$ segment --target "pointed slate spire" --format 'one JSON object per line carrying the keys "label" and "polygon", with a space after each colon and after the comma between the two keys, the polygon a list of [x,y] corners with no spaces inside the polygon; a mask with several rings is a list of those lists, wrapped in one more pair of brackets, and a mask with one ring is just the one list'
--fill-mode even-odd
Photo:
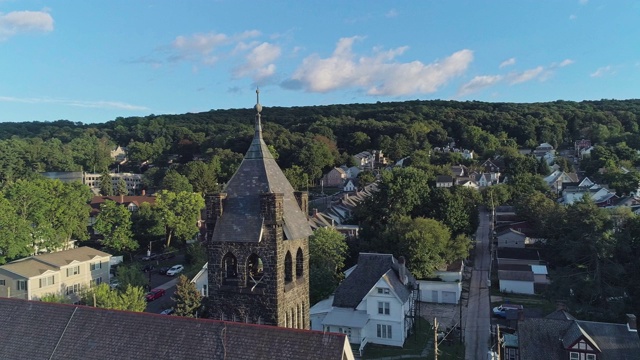
{"label": "pointed slate spire", "polygon": [[253,140],[245,156],[245,159],[274,159],[262,137],[261,115],[262,107],[259,101],[259,89],[256,89],[257,101],[254,107],[256,111],[255,124],[255,131]]}

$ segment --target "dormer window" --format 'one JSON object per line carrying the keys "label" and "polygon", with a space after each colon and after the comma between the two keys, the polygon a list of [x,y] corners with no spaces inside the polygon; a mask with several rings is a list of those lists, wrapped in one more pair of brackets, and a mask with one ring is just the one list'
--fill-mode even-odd
{"label": "dormer window", "polygon": [[378,295],[379,294],[388,294],[390,293],[388,288],[377,288]]}

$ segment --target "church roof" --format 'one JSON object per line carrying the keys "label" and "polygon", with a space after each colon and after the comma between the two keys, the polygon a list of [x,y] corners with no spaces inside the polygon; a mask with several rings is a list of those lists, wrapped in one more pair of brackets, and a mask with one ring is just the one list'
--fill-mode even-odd
{"label": "church roof", "polygon": [[212,237],[212,241],[255,242],[260,242],[262,227],[262,221],[260,205],[260,195],[264,193],[282,193],[284,198],[284,231],[287,239],[299,239],[307,237],[312,234],[306,216],[300,208],[295,198],[293,188],[276,162],[263,139],[260,115],[262,108],[258,100],[256,107],[255,134],[252,142],[245,156],[238,169],[226,185],[223,191],[227,196],[224,204],[223,213],[216,223]]}
{"label": "church roof", "polygon": [[13,359],[177,359],[236,359],[240,360],[267,359],[353,359],[346,335],[342,334],[231,322],[105,309],[91,307],[12,299],[0,298],[0,316],[3,320],[0,336],[2,340],[2,359]]}

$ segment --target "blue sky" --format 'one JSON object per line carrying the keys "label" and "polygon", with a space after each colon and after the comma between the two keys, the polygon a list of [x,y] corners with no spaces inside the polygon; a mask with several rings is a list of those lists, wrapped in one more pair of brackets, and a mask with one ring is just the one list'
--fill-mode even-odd
{"label": "blue sky", "polygon": [[263,106],[297,106],[435,99],[516,102],[639,98],[640,80],[640,1],[558,0],[376,1],[277,1],[209,0],[172,1],[112,0],[106,1],[0,0],[0,121],[52,121],[63,119],[86,123],[104,122],[122,117],[207,111],[211,109],[250,108],[255,102],[255,87],[260,86]]}

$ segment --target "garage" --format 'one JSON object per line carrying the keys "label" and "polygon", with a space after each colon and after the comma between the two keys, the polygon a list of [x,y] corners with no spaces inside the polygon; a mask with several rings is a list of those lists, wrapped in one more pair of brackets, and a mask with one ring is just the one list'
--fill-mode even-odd
{"label": "garage", "polygon": [[455,292],[447,291],[443,291],[442,294],[442,303],[446,303],[453,304],[457,303],[456,294]]}

